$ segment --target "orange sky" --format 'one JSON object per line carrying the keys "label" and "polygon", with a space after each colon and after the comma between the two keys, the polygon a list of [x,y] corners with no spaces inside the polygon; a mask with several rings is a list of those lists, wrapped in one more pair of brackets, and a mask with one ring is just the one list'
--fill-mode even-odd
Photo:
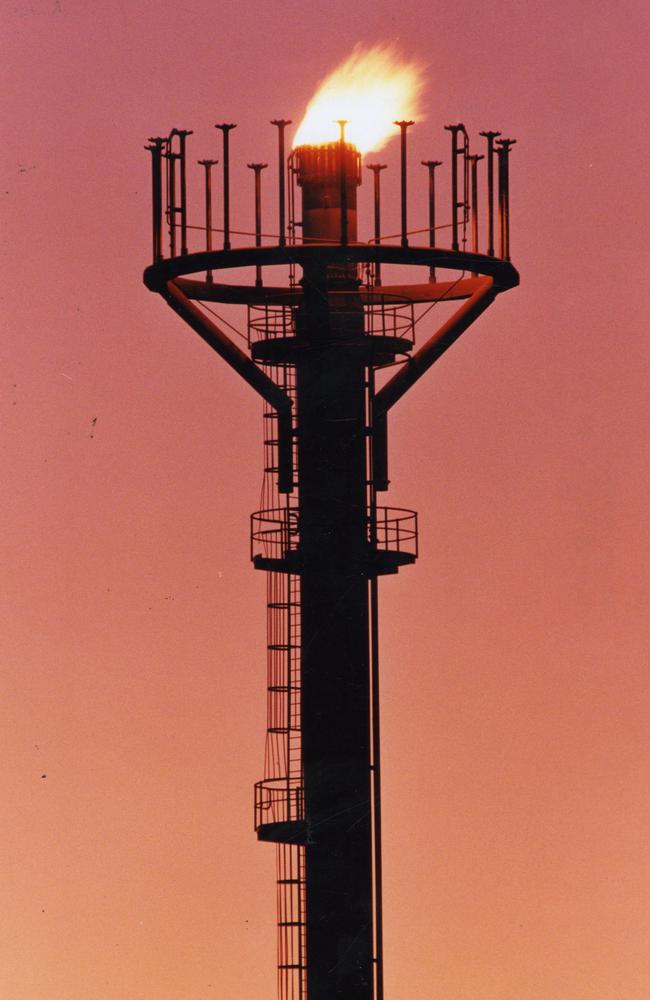
{"label": "orange sky", "polygon": [[[425,219],[423,158],[449,159],[446,123],[463,120],[473,132],[496,127],[519,140],[512,155],[512,253],[523,284],[502,297],[393,412],[389,503],[420,511],[421,557],[417,565],[381,582],[387,1000],[645,1000],[650,994],[647,439],[648,312],[644,297],[648,269],[647,4],[469,2],[432,11],[431,5],[255,3],[81,3],[76,0],[13,0],[3,13],[3,129],[2,530],[2,906],[0,910],[0,996],[5,1000],[247,1000],[275,995],[274,852],[252,834],[252,785],[262,774],[265,714],[264,578],[248,565],[248,513],[259,506],[262,454],[259,402],[140,281],[150,255],[150,179],[146,139],[176,126],[194,128],[190,157],[221,156],[213,122],[233,120],[233,228],[252,224],[250,160],[275,160],[273,117],[299,118],[320,79],[358,42],[398,41],[406,55],[427,62],[427,122],[411,129],[414,213]],[[397,191],[398,149],[395,142],[382,155]],[[399,205],[386,194],[385,229],[396,232]],[[271,168],[265,176],[265,217],[275,220]],[[371,185],[359,194],[368,232]]]}

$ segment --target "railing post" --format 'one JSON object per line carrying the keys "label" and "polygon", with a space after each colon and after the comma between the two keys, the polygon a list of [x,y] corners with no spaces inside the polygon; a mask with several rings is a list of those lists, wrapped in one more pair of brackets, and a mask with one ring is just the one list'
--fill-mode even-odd
{"label": "railing post", "polygon": [[[205,159],[197,162],[204,167],[205,173],[205,217],[206,239],[206,252],[211,252],[213,248],[212,239],[212,199],[211,170],[212,166],[217,164],[217,160]],[[212,270],[206,271],[206,281],[211,284],[213,280]]]}
{"label": "railing post", "polygon": [[465,158],[466,146],[466,141],[465,142],[462,150],[459,149],[458,142],[458,133],[462,131],[466,140],[467,136],[464,124],[460,123],[459,124],[445,126],[445,129],[451,132],[452,142],[452,248],[453,252],[459,252],[458,227],[458,209],[461,205],[465,206],[465,202],[458,202],[458,165],[457,160],[461,152]]}
{"label": "railing post", "polygon": [[[428,168],[428,183],[429,225],[429,246],[434,249],[436,237],[435,231],[436,227],[435,192],[435,170],[438,166],[442,165],[442,161],[430,160],[420,162]],[[435,266],[430,266],[429,273],[430,282],[435,282],[436,278]]]}
{"label": "railing post", "polygon": [[178,155],[172,151],[168,140],[167,146],[167,150],[164,155],[168,162],[168,186],[167,209],[169,225],[169,243],[170,257],[176,257],[176,176],[175,165]]}
{"label": "railing post", "polygon": [[515,144],[516,140],[508,139],[500,139],[497,143],[498,147],[499,185],[500,233],[500,257],[505,260],[510,261],[509,234],[509,155],[511,147]]}
{"label": "railing post", "polygon": [[278,128],[278,146],[279,168],[279,246],[286,246],[285,223],[285,129],[287,125],[291,124],[291,120],[276,119],[270,123]]}
{"label": "railing post", "polygon": [[478,228],[478,161],[484,158],[482,155],[475,154],[468,157],[471,167],[471,215],[472,237],[472,251],[477,254],[479,249]]}
{"label": "railing post", "polygon": [[[255,247],[261,247],[261,171],[269,165],[265,163],[248,163],[248,168],[254,171],[255,211]],[[261,264],[256,265],[256,287],[262,287],[262,273]]]}
{"label": "railing post", "polygon": [[145,148],[152,153],[152,225],[153,247],[153,263],[158,262],[163,257],[162,248],[162,161],[163,149],[166,139],[161,137],[149,138],[150,145]]}
{"label": "railing post", "polygon": [[177,155],[180,163],[180,202],[179,211],[181,223],[181,255],[186,255],[188,252],[187,239],[187,195],[186,172],[186,142],[187,136],[193,134],[191,130],[173,129],[169,136],[170,146],[174,136],[177,136],[179,140],[179,151]]}
{"label": "railing post", "polygon": [[408,247],[407,224],[407,130],[415,122],[411,121],[402,120],[393,122],[400,128],[400,154],[401,176],[401,243],[402,247]]}
{"label": "railing post", "polygon": [[487,139],[487,167],[488,189],[488,245],[487,252],[489,256],[494,257],[495,253],[494,244],[494,139],[502,134],[497,131],[483,131],[479,134]]}
{"label": "railing post", "polygon": [[[385,169],[387,165],[377,163],[366,165],[373,173],[374,217],[374,241],[375,245],[379,245],[381,240],[380,229],[380,172]],[[381,286],[381,265],[377,260],[374,270],[374,286]]]}
{"label": "railing post", "polygon": [[236,124],[230,123],[221,123],[214,126],[222,131],[223,139],[223,225],[224,232],[223,247],[224,251],[231,249],[230,236],[230,211],[229,188],[229,134],[232,129],[236,128]]}

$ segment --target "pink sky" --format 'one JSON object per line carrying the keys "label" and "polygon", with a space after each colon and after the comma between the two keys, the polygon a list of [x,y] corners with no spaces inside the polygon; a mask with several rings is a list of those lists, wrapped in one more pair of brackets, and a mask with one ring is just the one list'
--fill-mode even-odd
{"label": "pink sky", "polygon": [[[639,2],[470,3],[438,9],[359,0],[354,4],[151,2],[83,4],[75,0],[11,0],[3,15],[2,470],[2,903],[0,919],[0,996],[5,1000],[244,1000],[275,997],[274,851],[252,834],[252,785],[262,774],[265,713],[264,577],[248,565],[248,513],[258,507],[262,464],[260,405],[253,395],[140,281],[150,255],[150,180],[146,138],[181,126],[193,129],[191,157],[221,156],[213,123],[233,120],[233,227],[250,228],[252,181],[244,163],[275,157],[273,117],[299,118],[315,86],[355,44],[397,40],[407,56],[427,62],[427,118],[412,130],[411,160],[449,157],[444,124],[462,119],[472,131],[496,127],[519,139],[512,156],[512,253],[522,287],[503,296],[393,412],[389,503],[420,510],[421,560],[381,585],[387,1000],[645,1000],[650,994],[647,440],[648,312],[648,8]],[[275,219],[271,169],[264,180],[268,218]],[[397,143],[384,151],[392,181],[396,185]]]}

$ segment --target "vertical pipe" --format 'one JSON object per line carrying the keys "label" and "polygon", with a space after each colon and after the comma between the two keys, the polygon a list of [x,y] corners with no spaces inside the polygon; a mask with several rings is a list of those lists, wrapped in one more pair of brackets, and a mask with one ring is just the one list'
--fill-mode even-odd
{"label": "vertical pipe", "polygon": [[[261,171],[269,165],[265,163],[248,163],[248,168],[254,171],[255,209],[255,247],[261,247]],[[262,273],[261,264],[256,265],[256,287],[262,287]]]}
{"label": "vertical pipe", "polygon": [[458,229],[458,217],[457,213],[458,209],[458,156],[457,129],[452,127],[452,250],[457,252],[459,250]]}
{"label": "vertical pipe", "polygon": [[498,168],[498,199],[499,221],[499,257],[504,260],[506,252],[506,223],[505,200],[505,162],[506,152],[503,146],[499,146],[497,150]]}
{"label": "vertical pipe", "polygon": [[506,260],[510,260],[509,236],[509,158],[510,148],[507,144],[504,148],[504,189],[505,187],[504,202],[505,230],[505,256]]}
{"label": "vertical pipe", "polygon": [[230,236],[230,216],[229,193],[229,132],[237,126],[231,123],[230,124],[222,123],[214,126],[221,130],[223,135],[223,228],[224,232],[223,249],[227,250],[231,249]]}
{"label": "vertical pipe", "polygon": [[408,247],[407,226],[407,159],[406,136],[408,127],[414,124],[414,122],[402,120],[393,122],[400,128],[400,151],[401,173],[401,243],[402,247]]}
{"label": "vertical pipe", "polygon": [[478,233],[478,161],[484,158],[482,155],[475,154],[468,157],[471,168],[471,216],[472,238],[472,251],[477,254],[479,250]]}
{"label": "vertical pipe", "polygon": [[[211,169],[213,165],[217,164],[217,160],[206,159],[197,162],[205,168],[205,218],[206,240],[206,250],[209,254],[213,250],[212,237],[212,197],[211,174]],[[213,278],[211,269],[206,272],[206,282],[212,283]]]}
{"label": "vertical pipe", "polygon": [[451,132],[452,140],[452,191],[451,195],[452,203],[452,249],[455,253],[459,251],[458,227],[458,209],[459,205],[458,196],[458,157],[459,153],[458,142],[458,134],[461,130],[465,136],[465,141],[462,152],[465,153],[467,141],[466,137],[467,135],[464,125],[460,122],[459,124],[445,126],[445,129]]}
{"label": "vertical pipe", "polygon": [[182,256],[188,254],[187,237],[187,196],[186,173],[186,140],[187,136],[193,133],[189,130],[184,130],[174,129],[170,134],[170,140],[174,135],[179,137],[179,151],[178,156],[180,163],[180,211],[179,211],[181,223],[181,247],[180,252]]}
{"label": "vertical pipe", "polygon": [[[380,195],[380,172],[386,168],[386,164],[367,164],[367,168],[373,172],[374,212],[374,241],[375,245],[380,245],[381,240]],[[374,282],[375,286],[381,286],[381,265],[378,260],[375,265],[374,274]]]}
{"label": "vertical pipe", "polygon": [[168,173],[168,200],[169,232],[170,254],[172,258],[176,256],[176,189],[175,163],[178,154],[173,153],[168,142],[168,150],[165,155],[168,161],[169,166]]}
{"label": "vertical pipe", "polygon": [[[383,963],[382,857],[380,729],[379,663],[378,583],[376,572],[369,579],[370,595],[371,706],[372,751],[373,833],[375,944],[375,1000],[383,1000],[384,990]],[[373,365],[368,366],[368,422],[372,432],[368,457],[370,489],[370,542],[373,549],[377,548],[377,524],[376,471],[374,462],[375,450],[373,442],[375,428],[374,411],[375,377]]]}
{"label": "vertical pipe", "polygon": [[463,129],[464,136],[462,153],[463,157],[463,199],[462,203],[463,213],[463,248],[465,251],[466,245],[466,224],[470,217],[470,165],[469,138],[467,132]]}
{"label": "vertical pipe", "polygon": [[159,137],[149,139],[151,145],[144,147],[152,153],[152,223],[153,245],[153,263],[159,261],[163,257],[162,250],[162,148],[166,139]]}
{"label": "vertical pipe", "polygon": [[[288,210],[289,218],[288,228],[289,230],[289,242],[295,245],[296,239],[295,200],[295,184],[297,169],[294,165],[294,158],[292,152],[287,161],[287,175],[289,206]],[[295,264],[292,263],[290,267],[290,273],[295,274]],[[295,284],[295,277],[290,280]]]}
{"label": "vertical pipe", "polygon": [[[435,248],[436,233],[435,235],[436,223],[435,200],[435,169],[442,164],[442,161],[429,160],[431,161],[422,161],[422,164],[428,168],[428,174],[429,188],[428,192],[429,212],[429,247]],[[435,267],[430,266],[430,281],[435,283],[436,277]]]}
{"label": "vertical pipe", "polygon": [[181,228],[181,255],[186,255],[188,251],[187,242],[187,211],[186,198],[187,194],[186,189],[186,137],[188,132],[179,132],[180,146],[179,152],[180,156],[180,206]]}
{"label": "vertical pipe", "polygon": [[500,251],[500,256],[506,260],[510,261],[509,232],[509,156],[511,147],[515,144],[516,140],[508,139],[502,139],[498,141],[499,177],[499,197],[501,216]]}
{"label": "vertical pipe", "polygon": [[[297,365],[298,450],[301,570],[301,710],[306,820],[312,834],[306,847],[307,901],[307,995],[313,1000],[373,1000],[373,907],[374,903],[370,707],[370,633],[368,580],[362,566],[367,546],[367,478],[364,383],[364,360],[339,347],[341,334],[349,327],[349,315],[328,310],[326,285],[311,274],[309,285],[305,285],[298,320],[302,335],[310,337],[311,349],[301,353]],[[327,342],[321,341],[321,323],[325,320],[334,337]]]}
{"label": "vertical pipe", "polygon": [[[303,292],[296,314],[296,334],[310,343],[296,358],[296,386],[301,582],[301,711],[306,823],[310,834],[306,848],[307,997],[313,1000],[374,1000],[374,961],[375,957],[372,804],[371,676],[368,544],[367,361],[358,350],[364,338],[363,308],[360,299],[341,308],[331,293],[345,285],[356,289],[356,278],[339,268],[330,268],[321,259],[304,269]],[[306,242],[338,241],[340,229],[337,147],[324,158],[311,147],[303,147],[298,157]],[[357,173],[352,174],[358,155],[348,144],[345,149],[348,187],[348,237],[355,241]]]}
{"label": "vertical pipe", "polygon": [[488,255],[493,257],[495,255],[494,240],[494,139],[502,133],[495,131],[483,131],[479,134],[487,139],[487,167],[488,189],[488,246],[487,251]]}
{"label": "vertical pipe", "polygon": [[287,125],[291,124],[291,120],[276,119],[270,122],[278,128],[279,181],[279,246],[286,246],[285,223],[285,129]]}
{"label": "vertical pipe", "polygon": [[345,127],[347,120],[339,119],[337,123],[340,129],[339,148],[339,180],[340,202],[340,239],[341,245],[347,245],[348,241],[347,197],[347,182],[345,164]]}

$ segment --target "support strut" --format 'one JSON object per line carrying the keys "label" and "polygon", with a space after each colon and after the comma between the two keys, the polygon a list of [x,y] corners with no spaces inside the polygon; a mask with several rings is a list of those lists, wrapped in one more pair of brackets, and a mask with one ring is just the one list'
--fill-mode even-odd
{"label": "support strut", "polygon": [[287,493],[293,489],[292,456],[291,399],[252,360],[231,341],[229,337],[188,298],[174,281],[167,281],[164,296],[172,309],[261,396],[276,410],[278,418],[278,447],[279,463],[278,486],[280,492]]}

